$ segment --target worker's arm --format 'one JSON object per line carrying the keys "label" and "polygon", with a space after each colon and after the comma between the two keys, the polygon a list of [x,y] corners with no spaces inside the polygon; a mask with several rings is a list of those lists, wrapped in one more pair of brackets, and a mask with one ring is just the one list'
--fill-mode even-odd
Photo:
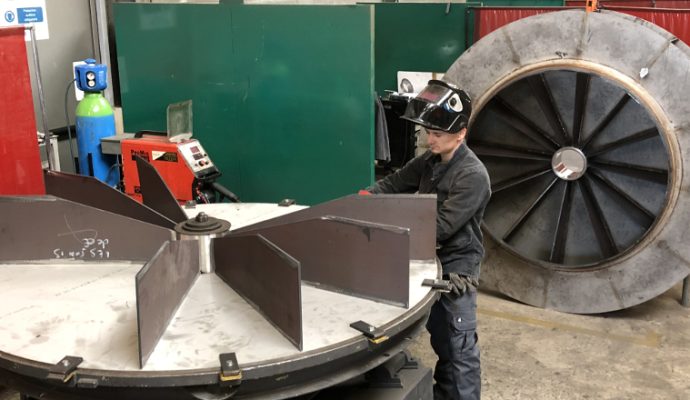
{"label": "worker's arm", "polygon": [[418,190],[425,161],[422,157],[416,157],[396,172],[378,181],[366,190],[374,194],[387,193],[413,193]]}
{"label": "worker's arm", "polygon": [[437,214],[437,242],[442,242],[450,237],[467,223],[488,200],[490,193],[490,184],[488,176],[485,171],[481,166],[476,166],[459,172],[459,174],[454,180],[450,188],[447,199],[438,207]]}

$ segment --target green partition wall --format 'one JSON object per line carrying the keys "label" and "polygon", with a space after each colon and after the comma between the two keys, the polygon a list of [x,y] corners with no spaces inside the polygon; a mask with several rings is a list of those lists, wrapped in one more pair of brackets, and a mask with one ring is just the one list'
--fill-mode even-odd
{"label": "green partition wall", "polygon": [[375,29],[376,91],[381,95],[387,90],[396,90],[397,82],[397,71],[445,72],[471,42],[471,33],[473,29],[472,19],[468,17],[469,9],[479,3],[453,3],[449,6],[445,3],[376,3],[375,8]]}
{"label": "green partition wall", "polygon": [[564,0],[487,0],[480,2],[454,3],[375,3],[375,61],[376,91],[381,95],[387,90],[396,90],[397,82],[397,71],[445,72],[456,59],[473,43],[474,22],[474,9],[483,6],[563,6]]}
{"label": "green partition wall", "polygon": [[194,101],[194,133],[224,174],[220,181],[246,201],[274,202],[284,198],[293,198],[303,204],[312,204],[351,193],[369,184],[373,178],[373,107],[374,99],[373,6],[304,6],[164,4],[116,4],[114,8],[118,59],[125,131],[165,130],[165,111],[167,104],[189,99]]}
{"label": "green partition wall", "polygon": [[399,70],[444,72],[472,42],[475,8],[481,6],[562,6],[563,0],[489,0],[478,3],[383,3],[348,6],[244,5],[231,1],[220,4],[114,4],[120,86],[126,131],[165,129],[165,109],[168,104],[192,98],[194,105],[194,131],[224,174],[220,181],[245,200],[273,202],[285,198],[294,198],[302,204],[313,204],[350,193],[368,185],[373,178],[373,93],[396,89],[396,75]]}

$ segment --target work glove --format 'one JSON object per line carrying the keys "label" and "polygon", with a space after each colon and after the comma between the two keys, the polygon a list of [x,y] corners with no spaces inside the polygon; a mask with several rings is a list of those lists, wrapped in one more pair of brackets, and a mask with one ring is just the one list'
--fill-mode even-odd
{"label": "work glove", "polygon": [[448,278],[451,283],[451,293],[456,296],[462,296],[468,289],[472,288],[476,288],[478,285],[478,281],[476,278],[460,275],[456,273],[449,273]]}

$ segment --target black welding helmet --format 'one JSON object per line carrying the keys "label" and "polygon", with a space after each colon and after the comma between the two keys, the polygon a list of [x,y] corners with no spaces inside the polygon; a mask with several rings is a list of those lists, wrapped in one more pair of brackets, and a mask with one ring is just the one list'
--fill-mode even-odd
{"label": "black welding helmet", "polygon": [[425,88],[415,97],[410,100],[402,118],[423,126],[428,129],[454,133],[458,132],[467,126],[471,113],[471,101],[466,92],[449,83],[439,80],[430,80]]}

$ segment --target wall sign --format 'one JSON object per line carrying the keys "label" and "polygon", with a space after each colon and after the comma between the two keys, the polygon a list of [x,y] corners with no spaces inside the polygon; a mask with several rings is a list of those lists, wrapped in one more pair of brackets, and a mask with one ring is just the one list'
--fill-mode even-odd
{"label": "wall sign", "polygon": [[[46,0],[0,0],[0,28],[5,27],[22,26],[35,25],[36,40],[44,40],[49,38],[48,20],[46,10]],[[25,35],[25,40],[30,41],[30,34],[28,30]]]}

